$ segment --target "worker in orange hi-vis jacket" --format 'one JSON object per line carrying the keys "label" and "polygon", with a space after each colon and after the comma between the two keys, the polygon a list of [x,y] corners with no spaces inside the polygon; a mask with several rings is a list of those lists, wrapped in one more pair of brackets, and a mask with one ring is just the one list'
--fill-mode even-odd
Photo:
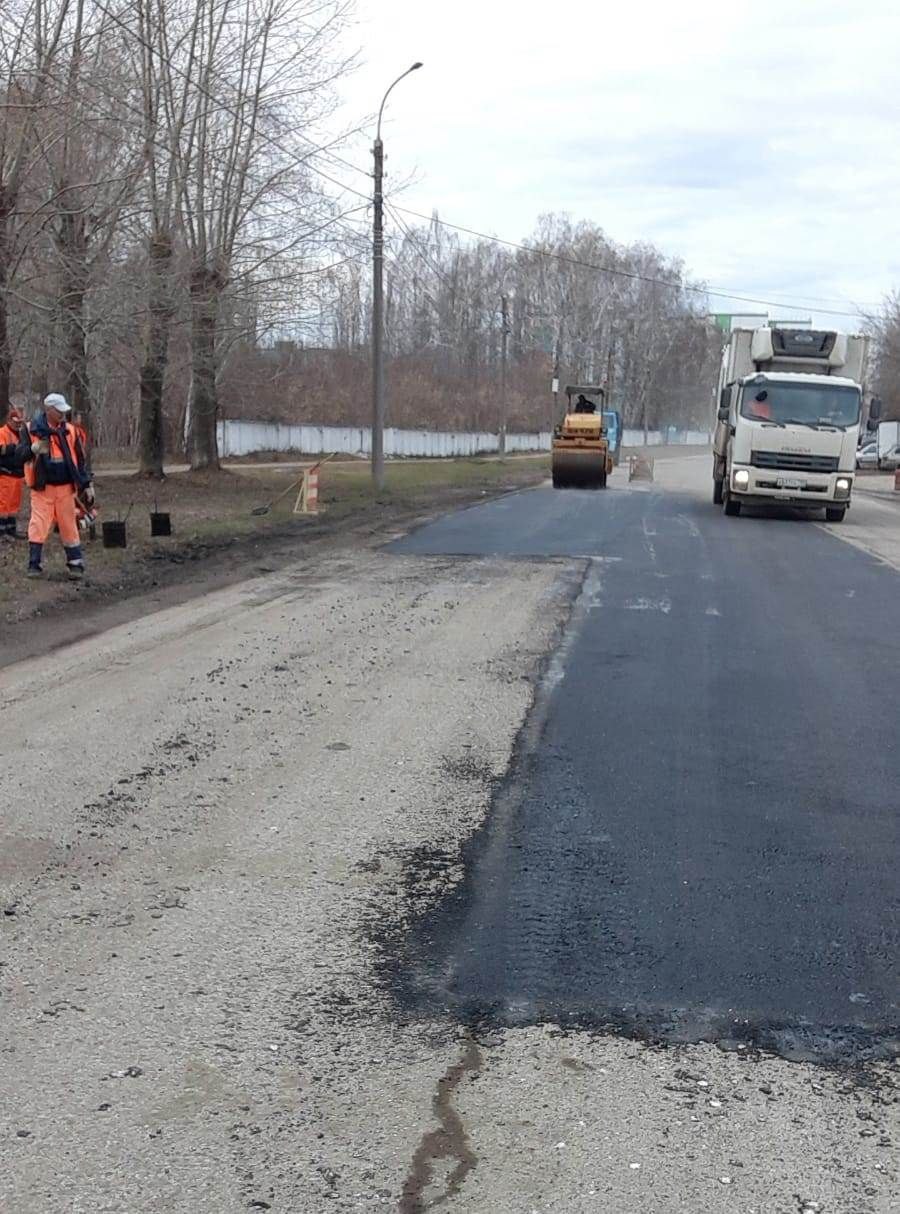
{"label": "worker in orange hi-vis jacket", "polygon": [[52,528],[56,523],[65,550],[68,575],[73,579],[84,576],[84,564],[76,518],[76,493],[90,506],[94,499],[91,475],[81,438],[66,419],[72,409],[62,394],[52,393],[45,398],[44,409],[29,425],[25,473],[26,482],[31,489],[31,514],[28,532],[29,546],[28,577],[40,577],[43,572],[43,549]]}
{"label": "worker in orange hi-vis jacket", "polygon": [[68,424],[69,424],[74,432],[76,437],[81,443],[85,454],[85,458],[89,460],[90,449],[88,435],[84,422],[84,414],[79,412],[77,413],[72,413]]}
{"label": "worker in orange hi-vis jacket", "polygon": [[22,503],[24,478],[24,452],[19,448],[23,438],[24,416],[12,406],[8,410],[5,422],[0,428],[0,540],[13,540],[17,538],[16,521]]}

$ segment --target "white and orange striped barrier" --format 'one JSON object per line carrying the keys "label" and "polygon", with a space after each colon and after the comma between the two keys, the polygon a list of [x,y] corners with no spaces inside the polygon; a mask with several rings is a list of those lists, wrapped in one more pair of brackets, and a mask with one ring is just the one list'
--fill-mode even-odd
{"label": "white and orange striped barrier", "polygon": [[293,514],[319,514],[319,470],[322,464],[333,458],[333,452],[317,463],[304,470],[299,492],[293,508]]}

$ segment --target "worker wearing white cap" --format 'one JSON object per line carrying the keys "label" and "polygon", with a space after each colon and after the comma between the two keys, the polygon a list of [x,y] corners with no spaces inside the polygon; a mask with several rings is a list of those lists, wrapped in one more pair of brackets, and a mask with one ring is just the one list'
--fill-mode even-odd
{"label": "worker wearing white cap", "polygon": [[67,569],[70,578],[81,578],[85,571],[76,518],[76,493],[88,504],[93,504],[92,480],[83,444],[77,432],[66,420],[72,409],[63,394],[51,393],[44,398],[44,410],[29,426],[30,449],[24,475],[31,490],[31,514],[28,532],[29,550],[28,577],[40,577],[43,572],[43,547],[55,523],[65,550]]}

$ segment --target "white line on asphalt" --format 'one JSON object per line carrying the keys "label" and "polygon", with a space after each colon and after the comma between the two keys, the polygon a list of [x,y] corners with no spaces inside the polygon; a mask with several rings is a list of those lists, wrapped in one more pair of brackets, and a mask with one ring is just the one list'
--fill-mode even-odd
{"label": "white line on asphalt", "polygon": [[679,514],[678,517],[687,527],[691,535],[698,538],[702,535],[695,521],[688,516],[683,514]]}
{"label": "white line on asphalt", "polygon": [[667,615],[671,610],[671,600],[667,598],[657,599],[639,598],[627,600],[624,605],[625,610],[659,611]]}

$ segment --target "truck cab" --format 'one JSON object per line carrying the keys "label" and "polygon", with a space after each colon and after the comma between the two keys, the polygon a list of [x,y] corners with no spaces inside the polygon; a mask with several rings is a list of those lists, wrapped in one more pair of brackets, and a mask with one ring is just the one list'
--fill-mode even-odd
{"label": "truck cab", "polygon": [[807,510],[824,509],[829,522],[839,522],[849,508],[855,471],[867,339],[828,331],[762,329],[734,331],[724,351],[717,403],[717,424],[714,442],[713,499],[730,515],[739,515],[742,505],[770,502]]}
{"label": "truck cab", "polygon": [[615,465],[619,465],[622,436],[621,414],[617,411],[604,409],[602,413],[604,423],[609,441],[611,455]]}

